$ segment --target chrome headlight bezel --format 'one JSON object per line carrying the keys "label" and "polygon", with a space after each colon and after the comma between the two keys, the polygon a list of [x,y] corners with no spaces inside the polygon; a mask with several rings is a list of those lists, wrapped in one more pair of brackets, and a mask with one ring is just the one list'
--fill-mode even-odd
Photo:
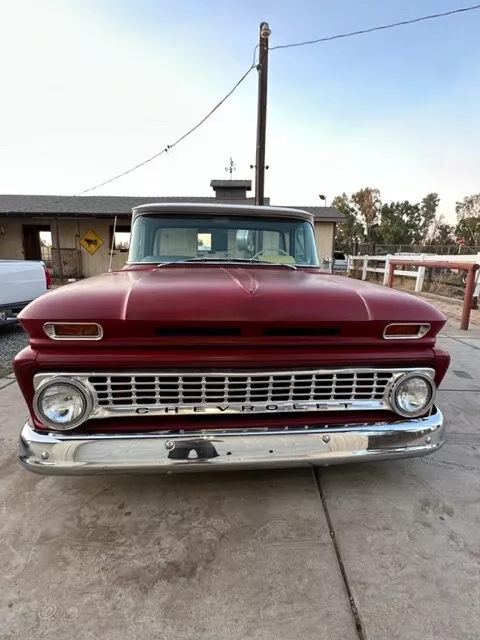
{"label": "chrome headlight bezel", "polygon": [[[425,415],[434,406],[436,391],[436,386],[433,378],[429,375],[425,373],[415,372],[410,372],[398,378],[390,391],[390,404],[393,410],[400,416],[408,418],[414,418]],[[398,403],[397,394],[401,386],[410,380],[415,378],[420,379],[426,382],[430,389],[429,401],[420,409],[414,412],[408,412],[401,408]]]}
{"label": "chrome headlight bezel", "polygon": [[[57,431],[68,431],[76,428],[89,419],[93,411],[94,405],[93,393],[82,382],[68,377],[59,376],[45,379],[36,390],[33,401],[33,409],[36,416],[42,424]],[[50,420],[43,412],[41,408],[41,403],[42,397],[46,390],[59,385],[70,386],[83,397],[84,405],[82,413],[74,420],[66,424],[60,424]]]}

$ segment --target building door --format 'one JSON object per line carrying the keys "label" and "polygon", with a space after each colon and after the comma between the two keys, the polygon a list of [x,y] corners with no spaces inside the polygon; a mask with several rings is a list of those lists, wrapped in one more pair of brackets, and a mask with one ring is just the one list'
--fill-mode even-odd
{"label": "building door", "polygon": [[23,225],[23,238],[24,258],[27,260],[40,260],[45,259],[46,256],[42,255],[42,251],[41,234],[50,234],[50,225]]}

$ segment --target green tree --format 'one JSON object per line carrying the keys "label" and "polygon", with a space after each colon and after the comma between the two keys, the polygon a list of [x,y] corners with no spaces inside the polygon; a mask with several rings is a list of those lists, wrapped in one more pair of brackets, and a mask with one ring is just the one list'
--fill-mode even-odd
{"label": "green tree", "polygon": [[447,245],[454,242],[452,227],[444,222],[443,217],[437,215],[440,199],[437,193],[429,193],[418,203],[412,203],[407,200],[382,204],[379,190],[367,187],[348,196],[344,193],[333,200],[332,205],[345,215],[345,221],[337,226],[336,244],[350,254],[357,242],[366,241],[371,245],[368,251],[374,251],[374,244],[396,245],[443,244]]}
{"label": "green tree", "polygon": [[425,243],[426,245],[435,246],[442,246],[455,245],[455,227],[445,222],[443,214],[435,217],[429,229],[428,236]]}
{"label": "green tree", "polygon": [[457,225],[455,230],[458,237],[463,238],[468,245],[480,245],[480,193],[475,195],[467,196],[461,202],[457,202],[455,208],[457,216]]}
{"label": "green tree", "polygon": [[480,245],[480,216],[472,216],[463,219],[458,222],[455,231],[458,238],[462,238],[466,244],[474,247]]}
{"label": "green tree", "polygon": [[422,243],[426,243],[433,229],[436,225],[437,215],[437,211],[440,201],[440,199],[437,193],[430,193],[422,199],[420,206],[421,219],[420,222],[420,234],[422,237]]}
{"label": "green tree", "polygon": [[364,224],[366,240],[369,241],[373,241],[373,231],[379,223],[380,219],[382,204],[379,190],[367,187],[353,194],[352,195],[351,200],[356,209],[357,215]]}
{"label": "green tree", "polygon": [[394,202],[383,204],[381,212],[381,221],[378,234],[378,242],[383,244],[392,245],[410,245],[415,244],[420,240],[423,233],[422,224],[422,212],[420,204],[413,204],[408,201]]}
{"label": "green tree", "polygon": [[335,244],[337,248],[350,254],[354,253],[355,249],[358,244],[364,238],[364,230],[363,226],[359,220],[356,208],[348,196],[344,193],[334,198],[332,205],[345,216],[345,220],[341,223],[337,224],[336,231]]}
{"label": "green tree", "polygon": [[433,244],[443,246],[453,245],[456,244],[455,239],[455,227],[446,223],[440,223],[437,228],[435,235],[433,238]]}

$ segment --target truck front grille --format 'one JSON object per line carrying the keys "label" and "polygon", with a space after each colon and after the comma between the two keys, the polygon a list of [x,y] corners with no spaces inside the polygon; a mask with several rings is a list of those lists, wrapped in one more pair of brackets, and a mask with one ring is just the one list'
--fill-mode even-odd
{"label": "truck front grille", "polygon": [[84,419],[140,415],[195,415],[199,413],[220,415],[246,413],[351,411],[368,410],[372,411],[395,410],[391,402],[391,395],[404,376],[414,373],[429,377],[433,383],[435,372],[432,368],[407,368],[373,369],[359,368],[335,369],[328,368],[312,370],[242,371],[195,370],[185,371],[118,372],[100,371],[86,373],[78,372],[53,372],[37,373],[34,377],[34,385],[36,393],[44,384],[54,384],[56,380],[63,383],[74,382],[84,393],[89,410]]}
{"label": "truck front grille", "polygon": [[328,371],[313,371],[261,373],[184,373],[100,374],[89,376],[88,381],[95,391],[98,405],[102,407],[188,407],[192,406],[213,407],[220,405],[277,405],[285,403],[307,403],[381,401],[385,398],[386,390],[394,375],[391,371],[375,370],[360,370]]}
{"label": "truck front grille", "polygon": [[434,388],[435,371],[430,368],[404,368],[378,369],[359,368],[341,369],[247,371],[243,370],[229,371],[210,370],[121,372],[98,371],[82,372],[45,372],[34,375],[34,387],[37,395],[44,385],[72,382],[85,396],[85,405],[89,408],[83,420],[132,416],[205,415],[304,412],[395,411],[391,398],[403,378],[413,373],[429,377]]}

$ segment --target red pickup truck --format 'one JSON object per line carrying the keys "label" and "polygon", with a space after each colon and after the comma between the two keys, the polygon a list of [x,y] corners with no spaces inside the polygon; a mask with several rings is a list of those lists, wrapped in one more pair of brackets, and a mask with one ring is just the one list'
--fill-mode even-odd
{"label": "red pickup truck", "polygon": [[444,418],[435,404],[435,393],[449,366],[449,354],[436,346],[436,336],[447,320],[435,307],[413,296],[323,271],[319,266],[312,218],[309,213],[295,209],[211,204],[153,204],[134,208],[129,258],[126,267],[58,289],[28,305],[19,318],[29,337],[29,346],[17,355],[13,367],[31,416],[20,435],[19,458],[26,469],[43,474],[84,474],[138,471],[185,471],[334,464],[424,455],[436,451],[444,442]]}

